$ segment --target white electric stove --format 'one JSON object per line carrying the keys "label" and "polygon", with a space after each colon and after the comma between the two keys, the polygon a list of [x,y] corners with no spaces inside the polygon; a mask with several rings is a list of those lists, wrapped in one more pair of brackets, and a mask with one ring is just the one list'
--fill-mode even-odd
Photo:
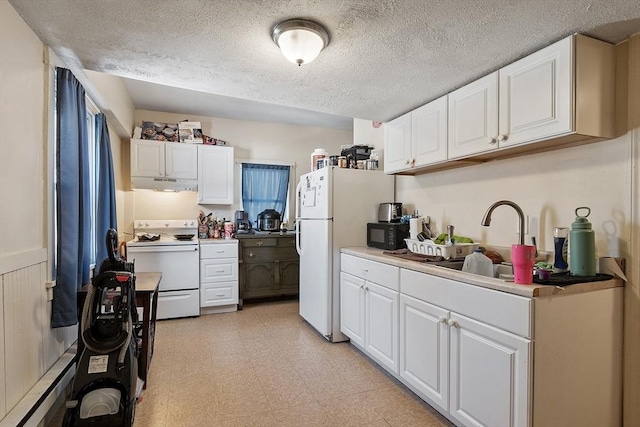
{"label": "white electric stove", "polygon": [[199,271],[199,246],[197,238],[197,225],[195,220],[134,220],[134,232],[137,237],[127,243],[127,259],[134,262],[134,272],[160,272],[162,276],[159,287],[157,314],[157,319],[165,319],[183,317],[199,316],[200,312]]}

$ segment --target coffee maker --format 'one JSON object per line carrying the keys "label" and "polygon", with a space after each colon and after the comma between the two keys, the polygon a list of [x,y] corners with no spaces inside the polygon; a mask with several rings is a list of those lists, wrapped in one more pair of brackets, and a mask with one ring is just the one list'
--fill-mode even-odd
{"label": "coffee maker", "polygon": [[248,219],[248,213],[242,210],[237,210],[235,213],[235,226],[236,234],[246,234],[252,232],[252,227],[251,223]]}

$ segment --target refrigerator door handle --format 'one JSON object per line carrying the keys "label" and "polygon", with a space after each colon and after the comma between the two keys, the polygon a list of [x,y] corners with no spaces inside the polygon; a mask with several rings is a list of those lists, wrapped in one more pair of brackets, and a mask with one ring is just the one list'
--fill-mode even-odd
{"label": "refrigerator door handle", "polygon": [[300,201],[302,184],[302,180],[297,184],[296,191],[296,196],[295,213],[295,217],[296,219],[300,217],[300,205],[301,205]]}
{"label": "refrigerator door handle", "polygon": [[300,244],[301,229],[301,225],[302,221],[298,220],[296,220],[296,250],[299,256],[302,256],[302,252]]}

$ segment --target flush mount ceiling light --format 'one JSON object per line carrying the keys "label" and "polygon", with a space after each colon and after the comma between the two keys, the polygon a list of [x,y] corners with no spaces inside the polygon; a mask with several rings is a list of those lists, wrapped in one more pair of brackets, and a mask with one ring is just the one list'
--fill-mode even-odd
{"label": "flush mount ceiling light", "polygon": [[325,28],[316,22],[300,19],[292,19],[280,23],[275,26],[272,31],[272,37],[274,41],[280,48],[287,59],[294,63],[299,65],[306,64],[314,60],[323,48],[327,46],[329,42],[329,35]]}

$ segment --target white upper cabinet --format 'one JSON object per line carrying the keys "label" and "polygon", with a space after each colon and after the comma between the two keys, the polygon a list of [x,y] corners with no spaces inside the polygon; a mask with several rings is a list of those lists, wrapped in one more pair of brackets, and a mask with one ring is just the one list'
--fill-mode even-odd
{"label": "white upper cabinet", "polygon": [[444,161],[447,159],[447,97],[446,95],[398,118],[385,125],[385,173],[401,172]]}
{"label": "white upper cabinet", "polygon": [[499,103],[500,107],[498,140],[500,148],[569,133],[574,130],[573,110],[574,78],[573,67],[574,37],[568,37],[539,51],[501,69],[499,73]]}
{"label": "white upper cabinet", "polygon": [[188,179],[197,179],[197,145],[184,143],[167,142],[165,146],[165,170],[167,178]]}
{"label": "white upper cabinet", "polygon": [[188,179],[197,179],[197,146],[192,144],[163,142],[151,140],[145,140],[131,139],[131,177],[165,178]]}
{"label": "white upper cabinet", "polygon": [[198,145],[198,166],[197,170],[198,188],[198,204],[211,204],[228,205],[233,204],[234,172],[234,147],[203,145]]}
{"label": "white upper cabinet", "polygon": [[418,167],[441,162],[447,160],[447,102],[448,96],[446,95],[412,111],[412,135],[413,157],[415,161],[414,167]]}
{"label": "white upper cabinet", "polygon": [[140,177],[165,177],[165,143],[152,140],[137,140],[131,139],[131,176]]}
{"label": "white upper cabinet", "polygon": [[[442,98],[406,114],[386,124],[385,137],[385,172],[410,174],[444,169],[496,159],[578,145],[615,137],[615,78],[616,54],[614,45],[580,35],[572,35],[458,89],[448,94],[446,113],[440,117]],[[411,136],[407,130],[409,117],[411,121]],[[440,132],[442,123],[447,123],[445,132]],[[446,148],[439,146],[444,139]]]}
{"label": "white upper cabinet", "polygon": [[411,119],[411,113],[408,113],[385,124],[384,128],[385,138],[384,165],[384,173],[392,173],[410,169],[412,160]]}
{"label": "white upper cabinet", "polygon": [[494,72],[449,94],[448,158],[453,159],[467,156],[477,153],[497,149],[498,121],[498,73]]}

